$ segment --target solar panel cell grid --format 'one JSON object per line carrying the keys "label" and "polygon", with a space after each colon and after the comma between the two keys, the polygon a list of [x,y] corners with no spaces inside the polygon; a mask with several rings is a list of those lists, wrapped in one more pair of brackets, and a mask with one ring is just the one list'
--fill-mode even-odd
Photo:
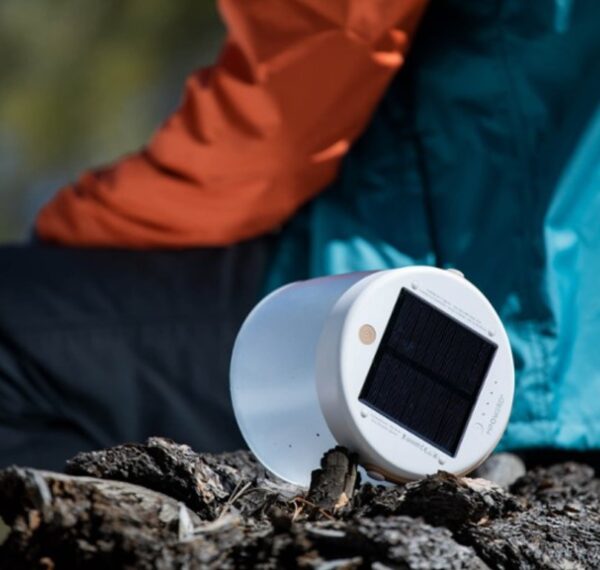
{"label": "solar panel cell grid", "polygon": [[451,455],[455,455],[467,423],[497,347],[453,318],[407,290],[402,289],[360,395],[360,400],[395,422]]}

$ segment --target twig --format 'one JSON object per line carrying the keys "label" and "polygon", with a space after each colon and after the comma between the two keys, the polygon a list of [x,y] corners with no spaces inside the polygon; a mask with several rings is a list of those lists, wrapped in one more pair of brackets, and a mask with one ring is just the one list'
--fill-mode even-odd
{"label": "twig", "polygon": [[310,501],[300,496],[298,496],[293,499],[294,502],[299,501],[317,510],[321,514],[330,520],[336,520],[334,516],[329,512]]}
{"label": "twig", "polygon": [[231,506],[248,490],[252,483],[248,481],[242,485],[241,480],[236,486],[227,500],[223,506],[219,514],[215,520],[216,521],[222,518]]}

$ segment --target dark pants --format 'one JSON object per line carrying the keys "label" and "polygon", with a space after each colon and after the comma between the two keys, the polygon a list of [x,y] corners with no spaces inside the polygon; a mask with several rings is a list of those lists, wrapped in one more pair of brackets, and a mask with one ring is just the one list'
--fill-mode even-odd
{"label": "dark pants", "polygon": [[231,348],[240,324],[259,297],[273,238],[263,238],[227,248],[153,252],[74,249],[40,246],[0,247],[0,466],[14,464],[61,469],[65,460],[80,450],[96,449],[128,441],[140,441],[152,435],[167,436],[201,451],[230,450],[244,446],[232,414],[228,385],[228,371]]}

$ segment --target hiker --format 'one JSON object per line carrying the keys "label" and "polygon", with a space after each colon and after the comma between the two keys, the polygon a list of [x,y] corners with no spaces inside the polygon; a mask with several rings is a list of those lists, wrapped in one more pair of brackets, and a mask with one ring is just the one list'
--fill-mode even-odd
{"label": "hiker", "polygon": [[600,70],[600,4],[594,0],[546,0],[539,2],[472,0],[298,0],[294,2],[221,0],[219,5],[229,33],[217,63],[188,77],[181,107],[169,117],[143,149],[106,168],[88,172],[62,190],[41,210],[35,224],[35,245],[3,247],[0,256],[0,461],[55,469],[76,452],[163,434],[202,451],[230,450],[244,445],[232,415],[227,380],[230,349],[242,320],[261,295],[286,282],[328,274],[423,264],[458,268],[493,302],[508,330],[516,363],[517,387],[512,417],[501,448],[591,450],[600,445],[600,299],[597,282],[600,265]]}

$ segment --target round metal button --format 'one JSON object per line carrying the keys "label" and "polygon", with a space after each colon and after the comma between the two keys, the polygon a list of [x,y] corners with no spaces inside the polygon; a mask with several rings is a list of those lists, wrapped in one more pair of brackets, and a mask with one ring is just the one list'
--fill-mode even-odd
{"label": "round metal button", "polygon": [[366,345],[372,344],[376,339],[376,332],[373,326],[365,324],[360,327],[359,332],[359,338],[362,343]]}

